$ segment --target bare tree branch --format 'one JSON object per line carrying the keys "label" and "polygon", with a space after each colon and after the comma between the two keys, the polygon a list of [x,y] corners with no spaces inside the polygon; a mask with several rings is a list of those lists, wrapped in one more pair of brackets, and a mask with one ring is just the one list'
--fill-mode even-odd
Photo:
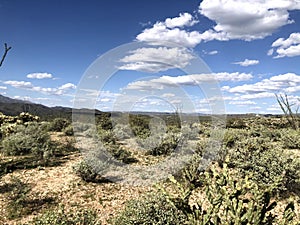
{"label": "bare tree branch", "polygon": [[5,50],[1,60],[0,63],[0,67],[1,67],[3,63],[5,58],[6,58],[8,51],[11,50],[12,47],[8,47],[7,43],[5,43],[4,46]]}
{"label": "bare tree branch", "polygon": [[292,127],[293,129],[297,130],[299,127],[298,115],[299,105],[295,111],[296,112],[293,112],[292,107],[296,104],[291,104],[289,101],[287,94],[284,95],[284,97],[281,93],[280,95],[275,94],[277,101],[281,109],[284,113],[289,123]]}

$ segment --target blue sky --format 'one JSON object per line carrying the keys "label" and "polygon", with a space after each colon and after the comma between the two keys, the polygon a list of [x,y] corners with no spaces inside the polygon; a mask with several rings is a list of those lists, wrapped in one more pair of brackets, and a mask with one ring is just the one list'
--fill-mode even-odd
{"label": "blue sky", "polygon": [[[125,110],[170,111],[180,107],[183,111],[209,113],[216,112],[215,104],[224,104],[226,113],[281,113],[275,98],[275,93],[287,93],[292,103],[297,103],[300,90],[300,1],[294,0],[205,0],[201,1],[189,0],[140,1],[136,0],[123,1],[119,0],[109,1],[49,0],[0,0],[0,44],[8,43],[12,48],[0,70],[0,94],[10,97],[24,99],[50,106],[62,105],[72,107],[75,99],[76,106],[96,107],[101,110]],[[118,70],[113,74],[104,74],[105,69],[93,64],[97,71],[91,65],[96,59],[96,64],[101,65],[101,55],[107,56],[107,52],[115,54],[115,61],[107,65]],[[199,66],[195,60],[198,56],[206,65]],[[87,78],[91,87],[82,86]],[[122,57],[118,59],[115,52],[121,52]],[[102,80],[100,76],[107,76],[109,80]],[[89,75],[93,69],[93,78]]]}

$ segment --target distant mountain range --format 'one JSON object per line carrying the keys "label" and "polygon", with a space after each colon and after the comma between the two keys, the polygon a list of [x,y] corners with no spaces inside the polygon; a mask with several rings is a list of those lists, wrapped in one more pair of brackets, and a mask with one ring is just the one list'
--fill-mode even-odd
{"label": "distant mountain range", "polygon": [[40,104],[33,103],[29,101],[20,100],[11,98],[1,95],[0,96],[0,110],[3,114],[8,115],[14,116],[18,115],[22,112],[27,112],[33,115],[37,115],[38,116],[43,120],[51,119],[59,117],[65,118],[69,118],[69,120],[72,116],[72,113],[75,112],[82,114],[94,114],[99,115],[104,113],[98,110],[85,109],[81,109],[73,110],[72,108],[68,107],[57,106],[55,107],[50,107]]}
{"label": "distant mountain range", "polygon": [[[71,119],[74,112],[80,114],[93,114],[97,115],[106,114],[106,113],[98,110],[88,109],[78,109],[74,110],[69,107],[58,106],[54,107],[48,107],[44,105],[40,104],[33,103],[29,101],[20,100],[11,98],[1,95],[0,96],[0,110],[3,114],[8,115],[14,116],[18,115],[22,112],[27,112],[33,115],[39,116],[42,120],[46,120],[55,118],[59,117]],[[173,113],[157,112],[130,112],[130,114],[136,115],[140,114],[147,115],[169,115]],[[227,117],[237,117],[254,116],[254,114],[232,114],[234,115],[227,114]],[[191,114],[187,114],[183,113],[182,115],[197,116],[210,116],[212,115],[197,113]],[[111,112],[116,115],[122,114],[122,112]]]}
{"label": "distant mountain range", "polygon": [[48,107],[41,104],[32,103],[32,102],[15,99],[10,98],[2,95],[0,95],[0,110],[3,114],[8,115],[14,116],[18,115],[22,112],[27,112],[31,114],[39,116],[43,119],[53,118],[58,117],[70,117],[72,114],[72,108],[62,107]]}

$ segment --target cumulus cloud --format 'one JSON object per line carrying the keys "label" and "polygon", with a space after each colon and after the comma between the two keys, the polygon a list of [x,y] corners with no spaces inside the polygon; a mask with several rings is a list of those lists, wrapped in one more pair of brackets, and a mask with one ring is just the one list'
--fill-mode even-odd
{"label": "cumulus cloud", "polygon": [[192,26],[200,21],[194,19],[192,15],[188,13],[180,13],[179,17],[171,18],[167,18],[165,21],[165,23],[166,27],[171,28],[177,27]]}
{"label": "cumulus cloud", "polygon": [[184,68],[189,64],[190,60],[194,58],[192,54],[188,50],[184,48],[170,47],[152,47],[144,48],[140,48],[130,52],[128,56],[126,56],[119,61],[125,64],[121,66],[120,65],[119,69],[124,70],[133,70],[145,72],[149,72],[153,73],[156,72],[163,71],[174,68]]}
{"label": "cumulus cloud", "polygon": [[203,0],[199,6],[199,12],[217,24],[211,30],[207,31],[207,36],[205,40],[209,40],[213,39],[220,40],[239,39],[248,41],[265,38],[281,27],[294,22],[289,19],[289,10],[296,10],[300,9],[300,2],[292,0],[280,0],[276,1],[272,0],[255,0],[251,1],[245,0]]}
{"label": "cumulus cloud", "polygon": [[278,54],[273,58],[292,57],[299,56],[300,54],[300,33],[292,33],[287,39],[281,38],[280,38],[273,42],[272,47],[273,48],[269,50],[269,54],[267,55],[273,55],[274,51],[275,52]]}
{"label": "cumulus cloud", "polygon": [[63,85],[58,88],[60,90],[65,90],[76,89],[76,85],[75,85],[71,83],[67,83]]}
{"label": "cumulus cloud", "polygon": [[187,47],[192,48],[199,44],[202,40],[201,35],[198,31],[191,31],[191,32],[181,29],[177,27],[172,29],[168,28],[166,24],[162,22],[156,22],[158,23],[154,24],[152,28],[148,28],[146,29],[141,33],[137,35],[136,39],[139,41],[159,43],[174,43],[184,47]]}
{"label": "cumulus cloud", "polygon": [[[255,0],[251,1],[245,0],[203,0],[199,6],[199,13],[204,16],[215,22],[217,24],[202,33],[196,30],[191,31],[184,28],[187,26],[192,26],[198,22],[191,14],[187,13],[180,14],[179,17],[169,18],[162,22],[157,22],[151,27],[146,29],[135,37],[139,41],[159,43],[166,42],[175,43],[184,47],[192,48],[204,41],[213,41],[211,40],[226,41],[235,39],[249,41],[264,38],[271,35],[282,26],[295,22],[289,19],[289,11],[300,9],[300,2],[292,0]],[[287,54],[296,54],[293,52],[298,51],[298,48],[292,47]]]}
{"label": "cumulus cloud", "polygon": [[300,85],[300,76],[293,73],[287,73],[271,77],[268,79],[263,79],[263,80],[253,84],[246,84],[239,86],[233,87],[226,90],[232,93],[247,93],[251,94],[260,93],[276,92],[280,91],[293,92],[298,90]]}
{"label": "cumulus cloud", "polygon": [[53,78],[52,74],[48,73],[31,73],[27,75],[27,78],[34,79],[40,79]]}
{"label": "cumulus cloud", "polygon": [[259,60],[253,60],[245,59],[244,61],[236,62],[232,63],[235,64],[245,67],[253,65],[255,65],[259,64]]}
{"label": "cumulus cloud", "polygon": [[146,81],[138,81],[130,83],[129,83],[125,89],[140,90],[158,89],[162,89],[165,87],[184,85],[185,86],[196,86],[207,82],[220,81],[233,81],[233,82],[249,80],[253,77],[251,74],[244,73],[240,73],[236,72],[234,73],[220,72],[222,73],[200,74],[194,74],[179,76],[171,77],[173,76],[164,76]]}
{"label": "cumulus cloud", "polygon": [[163,22],[157,22],[150,28],[145,29],[143,32],[137,35],[136,39],[140,41],[149,42],[168,43],[175,43],[183,47],[194,47],[201,42],[201,34],[197,31],[187,31],[183,28],[187,26],[192,26],[199,22],[191,14],[187,13],[182,13],[177,17],[172,18],[168,18]]}
{"label": "cumulus cloud", "polygon": [[8,88],[5,86],[0,86],[0,90],[6,90]]}

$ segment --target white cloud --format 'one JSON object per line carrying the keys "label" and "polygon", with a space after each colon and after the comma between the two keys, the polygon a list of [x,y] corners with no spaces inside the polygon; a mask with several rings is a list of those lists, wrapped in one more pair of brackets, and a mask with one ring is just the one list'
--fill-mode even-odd
{"label": "white cloud", "polygon": [[194,47],[201,42],[201,36],[199,32],[195,31],[190,32],[183,29],[186,26],[192,26],[199,22],[191,14],[187,13],[182,13],[177,17],[172,18],[168,18],[163,22],[157,22],[150,28],[146,29],[136,37],[137,40],[146,42],[163,43],[165,44],[170,43],[175,43],[183,47]]}
{"label": "white cloud", "polygon": [[273,55],[275,48],[277,55],[273,58],[292,57],[299,56],[300,54],[300,33],[293,33],[287,38],[288,39],[280,38],[273,42],[272,47],[269,51],[270,54],[267,55]]}
{"label": "white cloud", "polygon": [[260,92],[262,93],[246,94],[245,94],[235,98],[236,99],[248,100],[253,99],[269,98],[271,98],[275,96],[274,93],[268,92]]}
{"label": "white cloud", "polygon": [[246,84],[239,86],[233,87],[229,89],[227,88],[228,91],[232,93],[249,93],[253,94],[256,93],[273,92],[284,91],[288,92],[296,91],[300,85],[300,76],[293,73],[287,73],[271,77],[268,79],[263,79],[263,80],[253,84]]}
{"label": "white cloud", "polygon": [[156,22],[158,23],[154,24],[152,28],[148,28],[138,35],[137,35],[136,39],[139,41],[168,44],[166,43],[174,43],[180,46],[185,47],[194,47],[200,43],[202,39],[200,33],[196,31],[191,31],[191,32],[184,30],[180,29],[177,27],[172,29],[168,28],[166,24],[162,22]]}
{"label": "white cloud", "polygon": [[[289,19],[289,10],[300,10],[300,2],[292,0],[255,0],[251,1],[245,0],[203,0],[199,6],[199,13],[208,18],[216,23],[215,26],[201,33],[197,30],[191,31],[185,29],[185,26],[192,26],[198,22],[191,14],[187,13],[180,14],[179,17],[169,18],[162,22],[157,22],[151,27],[146,29],[135,37],[139,41],[158,43],[174,43],[184,47],[192,48],[204,41],[213,41],[211,40],[226,41],[236,39],[249,41],[257,39],[261,39],[271,35],[281,27],[294,22]],[[288,54],[295,54],[294,52],[299,50],[293,47]]]}
{"label": "white cloud", "polygon": [[165,25],[169,28],[179,27],[188,26],[192,26],[197,23],[198,23],[198,21],[194,19],[192,15],[188,13],[180,13],[179,17],[171,18],[167,18],[165,21]]}
{"label": "white cloud", "polygon": [[125,89],[138,90],[161,89],[168,86],[168,87],[173,86],[183,85],[188,86],[196,86],[207,82],[230,81],[236,82],[239,81],[243,81],[251,79],[253,77],[251,74],[234,72],[236,73],[230,73],[222,72],[222,73],[200,74],[194,74],[178,76],[174,77],[170,76],[164,76],[146,81],[140,81],[129,83]]}
{"label": "white cloud", "polygon": [[13,87],[27,90],[39,92],[46,94],[57,95],[62,95],[66,94],[66,92],[72,89],[75,89],[76,87],[74,84],[68,83],[61,86],[57,88],[42,87],[38,86],[34,86],[31,82],[21,81],[6,81],[2,83],[10,85]]}
{"label": "white cloud", "polygon": [[0,86],[0,90],[6,90],[8,88],[5,86]]}
{"label": "white cloud", "polygon": [[76,85],[75,85],[71,83],[67,83],[63,85],[58,88],[60,90],[65,90],[76,89]]}
{"label": "white cloud", "polygon": [[120,62],[126,63],[118,68],[124,70],[133,70],[147,72],[152,72],[152,73],[156,72],[163,71],[174,68],[183,68],[188,65],[193,56],[187,49],[183,48],[158,47],[148,48],[140,48],[133,51],[129,52],[129,55],[120,60]]}
{"label": "white cloud", "polygon": [[259,60],[253,60],[245,59],[244,61],[236,62],[232,63],[235,64],[246,67],[251,65],[255,65],[259,64]]}
{"label": "white cloud", "polygon": [[27,78],[34,79],[42,79],[49,78],[53,78],[52,74],[48,73],[31,73],[27,75]]}
{"label": "white cloud", "polygon": [[215,55],[219,53],[217,50],[213,50],[208,52],[204,50],[203,49],[203,53],[206,55]]}
{"label": "white cloud", "polygon": [[213,55],[218,54],[218,51],[216,50],[214,50],[207,53],[209,55]]}
{"label": "white cloud", "polygon": [[32,88],[33,86],[31,82],[21,81],[6,81],[2,83],[10,85],[13,87],[17,88],[21,88],[25,89]]}
{"label": "white cloud", "polygon": [[249,101],[230,101],[229,104],[232,105],[256,105],[257,103],[253,101],[247,100]]}
{"label": "white cloud", "polygon": [[166,93],[161,96],[165,98],[170,98],[175,96],[175,94],[173,93]]}
{"label": "white cloud", "polygon": [[216,24],[212,30],[207,31],[207,37],[203,40],[210,40],[214,39],[219,40],[240,39],[248,41],[256,39],[261,39],[272,34],[276,30],[285,25],[292,23],[293,21],[289,20],[289,10],[295,10],[300,9],[300,2],[292,0],[255,0],[251,1],[245,0],[204,0],[200,3],[199,12],[203,15],[216,22]]}

